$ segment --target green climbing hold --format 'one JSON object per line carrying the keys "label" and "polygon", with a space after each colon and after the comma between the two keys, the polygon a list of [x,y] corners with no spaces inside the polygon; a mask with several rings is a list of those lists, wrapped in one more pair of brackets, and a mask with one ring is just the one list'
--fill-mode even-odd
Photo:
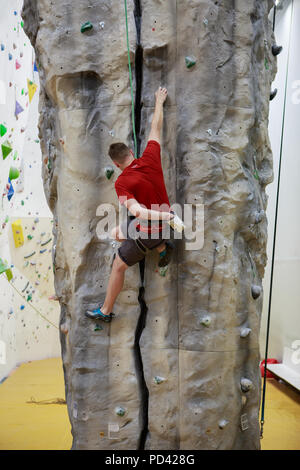
{"label": "green climbing hold", "polygon": [[0,274],[2,274],[2,273],[7,271],[9,268],[7,264],[3,262],[1,258],[0,259]]}
{"label": "green climbing hold", "polygon": [[105,174],[107,179],[109,180],[114,173],[114,169],[113,167],[109,165],[110,166],[105,167]]}
{"label": "green climbing hold", "polygon": [[33,236],[29,234],[28,236],[27,234],[27,239],[30,240],[32,240]]}
{"label": "green climbing hold", "polygon": [[4,271],[6,275],[9,282],[13,277],[12,272],[8,265],[2,261],[1,257],[0,259],[0,274],[4,273]]}
{"label": "green climbing hold", "polygon": [[10,143],[7,141],[5,141],[1,146],[2,150],[3,159],[4,161],[11,152],[12,152],[12,148]]}
{"label": "green climbing hold", "polygon": [[13,275],[11,269],[7,269],[6,272],[6,274],[8,281],[11,281],[13,277]]}
{"label": "green climbing hold", "polygon": [[90,30],[93,29],[93,26],[91,22],[89,21],[88,21],[82,25],[81,28],[81,33],[85,33],[85,32]]}
{"label": "green climbing hold", "polygon": [[196,64],[196,60],[193,58],[189,56],[187,56],[186,58],[185,56],[185,61],[187,68],[191,68],[192,67]]}
{"label": "green climbing hold", "polygon": [[0,126],[0,136],[2,137],[6,134],[7,130],[7,129],[2,123]]}
{"label": "green climbing hold", "polygon": [[115,412],[118,416],[123,417],[125,414],[126,410],[122,407],[116,407],[115,410]]}
{"label": "green climbing hold", "polygon": [[266,70],[269,70],[269,64],[267,58],[265,58],[265,66]]}
{"label": "green climbing hold", "polygon": [[31,300],[32,300],[32,296],[30,293],[27,297],[27,302]]}
{"label": "green climbing hold", "polygon": [[159,268],[159,272],[160,276],[165,277],[166,275],[167,269],[168,271],[168,266],[164,266],[166,267],[161,267]]}
{"label": "green climbing hold", "polygon": [[10,167],[9,174],[9,178],[10,180],[17,179],[19,177],[20,173],[18,169],[14,167]]}
{"label": "green climbing hold", "polygon": [[259,180],[259,176],[257,170],[255,169],[253,176],[258,180]]}
{"label": "green climbing hold", "polygon": [[103,330],[103,327],[100,325],[96,324],[95,329],[94,327],[94,331],[99,331]]}

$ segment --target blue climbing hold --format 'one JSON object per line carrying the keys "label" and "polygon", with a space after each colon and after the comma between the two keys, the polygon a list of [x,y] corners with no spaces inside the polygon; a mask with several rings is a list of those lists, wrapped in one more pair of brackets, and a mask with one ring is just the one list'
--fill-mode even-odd
{"label": "blue climbing hold", "polygon": [[8,177],[8,182],[10,185],[9,189],[8,190],[8,191],[7,195],[9,202],[14,194],[14,190],[10,179]]}

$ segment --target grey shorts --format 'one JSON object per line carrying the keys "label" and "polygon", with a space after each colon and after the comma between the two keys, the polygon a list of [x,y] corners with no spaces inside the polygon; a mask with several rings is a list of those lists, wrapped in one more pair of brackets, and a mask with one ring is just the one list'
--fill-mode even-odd
{"label": "grey shorts", "polygon": [[121,245],[118,250],[119,257],[129,266],[132,266],[142,260],[145,256],[148,250],[154,249],[160,245],[166,240],[164,232],[162,231],[157,234],[157,238],[143,238],[141,235],[136,238],[131,238],[128,232],[128,228],[130,223],[136,218],[132,217],[128,217],[126,221],[122,223],[120,228],[122,232],[127,238]]}

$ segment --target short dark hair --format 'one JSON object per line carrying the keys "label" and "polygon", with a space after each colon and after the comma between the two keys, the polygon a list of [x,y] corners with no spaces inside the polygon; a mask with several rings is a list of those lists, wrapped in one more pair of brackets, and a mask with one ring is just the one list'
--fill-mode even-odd
{"label": "short dark hair", "polygon": [[111,159],[116,162],[120,164],[124,163],[127,157],[130,156],[130,149],[124,143],[118,142],[119,143],[114,143],[110,145],[108,153]]}

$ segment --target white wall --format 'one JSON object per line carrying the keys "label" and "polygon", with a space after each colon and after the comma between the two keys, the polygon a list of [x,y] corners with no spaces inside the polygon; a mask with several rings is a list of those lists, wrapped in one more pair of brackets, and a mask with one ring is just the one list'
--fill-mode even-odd
{"label": "white wall", "polygon": [[[0,221],[0,258],[15,266],[12,269],[14,277],[10,284],[3,273],[0,277],[0,381],[20,362],[61,355],[60,350],[58,330],[48,322],[58,325],[59,311],[57,302],[49,301],[48,297],[54,293],[51,253],[51,242],[46,246],[47,252],[40,254],[41,244],[52,236],[52,216],[46,202],[42,186],[41,169],[42,161],[40,147],[38,140],[38,102],[39,88],[30,104],[27,89],[27,78],[38,84],[38,73],[33,71],[34,52],[21,26],[21,16],[22,0],[1,0],[0,31],[0,45],[3,44],[5,50],[0,50],[0,124],[4,124],[8,129],[7,134],[0,138],[0,145],[8,139],[14,149],[4,161],[0,146],[0,188],[1,192]],[[21,217],[25,238],[24,247],[15,248],[12,238],[11,221]],[[8,181],[9,170],[11,166],[23,169],[20,179],[12,181],[15,193],[10,202],[5,194],[5,187]],[[16,98],[24,109],[17,119],[14,114]],[[26,262],[25,256],[35,250],[35,255]],[[32,293],[32,300],[28,304],[25,299]],[[21,63],[21,68],[16,70],[16,59]],[[31,240],[27,240],[27,233],[35,237]],[[21,292],[29,280],[27,291]],[[22,298],[13,287],[23,294]],[[8,53],[12,54],[12,60],[9,60]],[[40,218],[38,222],[34,222],[36,217]],[[5,224],[7,215],[10,220]],[[30,303],[39,311],[34,310]],[[46,320],[38,314],[45,316]]]}
{"label": "white wall", "polygon": [[[300,179],[300,65],[298,48],[300,43],[300,0],[285,0],[283,9],[277,11],[276,16],[275,35],[277,44],[282,45],[284,49],[278,57],[278,72],[272,87],[279,89],[276,97],[270,104],[269,132],[274,158],[274,182],[266,188],[269,196],[267,215],[269,224],[268,241],[268,263],[264,283],[264,302],[261,329],[261,354],[264,355],[269,293],[271,262],[274,227],[275,207],[277,187],[279,158],[282,142],[282,158],[278,213],[271,311],[271,321],[269,347],[269,357],[274,357],[282,361],[283,346],[292,346],[293,341],[300,338],[300,220],[299,216],[300,198],[299,184]],[[283,134],[282,135],[284,100],[286,80],[287,74],[287,87]]]}

